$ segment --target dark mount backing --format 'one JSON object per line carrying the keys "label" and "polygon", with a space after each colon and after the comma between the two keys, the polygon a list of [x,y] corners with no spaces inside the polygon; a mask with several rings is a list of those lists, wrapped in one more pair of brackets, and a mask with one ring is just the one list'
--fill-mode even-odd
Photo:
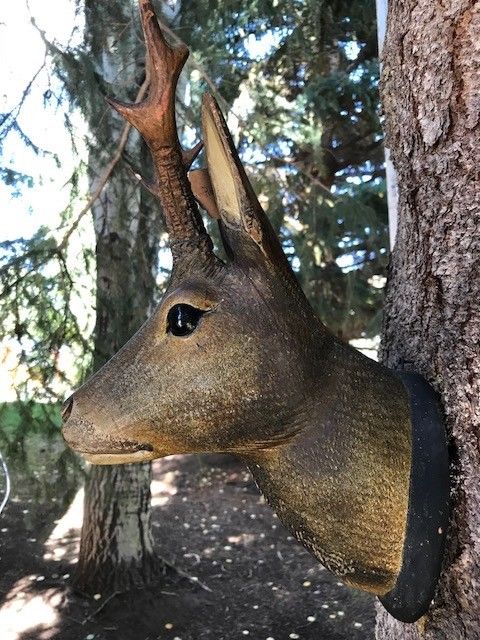
{"label": "dark mount backing", "polygon": [[449,459],[447,441],[443,419],[437,395],[429,384],[420,375],[401,372],[395,372],[405,385],[410,400],[412,425],[412,464],[407,525],[402,567],[395,586],[389,593],[379,599],[382,604],[393,617],[404,622],[414,622],[427,612],[433,598],[441,569],[449,517],[450,482]]}

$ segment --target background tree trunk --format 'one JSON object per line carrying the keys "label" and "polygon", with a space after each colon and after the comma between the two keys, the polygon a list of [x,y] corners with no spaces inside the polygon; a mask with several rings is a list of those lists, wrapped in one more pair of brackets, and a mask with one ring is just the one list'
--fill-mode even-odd
{"label": "background tree trunk", "polygon": [[[122,346],[147,317],[153,303],[155,283],[154,277],[159,233],[157,216],[150,206],[141,200],[139,189],[132,182],[116,180],[110,184],[93,210],[97,241],[97,316],[95,334],[94,368],[98,369]],[[91,466],[86,488],[84,517],[76,579],[77,586],[87,592],[108,592],[152,583],[164,566],[154,556],[150,520],[150,499],[151,465],[147,463],[111,467]]]}
{"label": "background tree trunk", "polygon": [[434,603],[428,615],[416,624],[405,625],[395,621],[383,611],[378,614],[377,638],[383,640],[403,639],[472,640],[480,638],[480,252],[480,182],[478,158],[479,151],[480,83],[480,3],[470,0],[393,0],[390,4],[383,74],[383,104],[386,117],[387,140],[399,179],[399,225],[396,245],[392,256],[385,314],[382,357],[387,366],[417,371],[427,377],[441,394],[452,445],[454,486],[453,509],[445,566]]}
{"label": "background tree trunk", "polygon": [[[114,355],[148,317],[155,303],[157,265],[161,224],[160,208],[145,191],[140,188],[126,166],[118,166],[101,196],[92,209],[96,239],[97,286],[96,291],[96,320],[93,369],[97,370]],[[86,487],[84,517],[75,583],[82,591],[103,593],[142,586],[152,582],[165,567],[154,555],[150,519],[151,464],[147,463],[111,467],[91,466]],[[86,4],[86,31],[92,56],[95,61],[102,93],[108,93],[120,76],[134,94],[120,97],[132,101],[143,78],[134,77],[141,65],[134,63],[145,54],[136,29],[137,6],[128,4],[107,6],[88,0]],[[124,122],[103,103],[100,121],[97,110],[92,110],[90,125],[99,140],[99,146],[90,152],[89,167],[93,183],[108,161],[112,143],[117,143]],[[134,165],[145,167],[150,165],[148,154],[138,135],[132,130],[125,154]]]}

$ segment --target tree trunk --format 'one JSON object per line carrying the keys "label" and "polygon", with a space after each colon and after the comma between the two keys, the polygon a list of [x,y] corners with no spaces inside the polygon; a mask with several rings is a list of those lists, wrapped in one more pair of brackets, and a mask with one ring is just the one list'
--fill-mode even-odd
{"label": "tree trunk", "polygon": [[[93,369],[97,370],[116,353],[146,319],[153,308],[155,300],[158,249],[162,223],[160,208],[137,184],[125,164],[119,164],[99,199],[92,208],[96,239],[97,290],[96,297],[96,320]],[[150,502],[151,464],[147,463],[112,467],[92,466],[86,486],[84,517],[75,583],[81,591],[106,593],[145,585],[153,582],[164,569],[164,564],[155,557],[150,522],[151,509]],[[111,90],[109,86],[125,76],[132,78],[133,95],[119,96],[131,102],[138,88],[133,87],[132,64],[136,56],[143,57],[144,51],[138,36],[129,3],[111,3],[107,5],[88,0],[86,4],[86,40],[97,70],[99,86],[97,92],[101,101],[100,116],[95,108],[91,109],[91,129],[96,135],[97,145],[90,150],[89,166],[94,189],[95,180],[109,160],[123,123],[105,104],[101,93]],[[131,162],[144,168],[150,164],[148,153],[133,130],[125,153]],[[135,78],[140,85],[142,78]]]}
{"label": "tree trunk", "polygon": [[453,484],[452,515],[444,567],[435,600],[427,616],[414,625],[400,624],[381,610],[377,623],[377,639],[479,640],[480,634],[480,244],[480,183],[478,156],[480,145],[480,50],[478,43],[480,28],[480,3],[470,0],[392,0],[389,10],[387,37],[384,50],[383,103],[386,116],[387,141],[399,179],[399,225],[396,245],[392,256],[385,313],[382,357],[387,366],[420,372],[429,379],[441,395],[453,458]]}
{"label": "tree trunk", "polygon": [[[159,234],[157,214],[147,205],[141,202],[139,189],[124,177],[111,183],[93,210],[97,240],[97,315],[95,335],[94,368],[98,369],[121,347],[146,318],[152,306],[155,284],[154,276]],[[146,463],[111,467],[92,466],[86,486],[84,515],[79,558],[76,575],[76,585],[83,591],[104,593],[142,586],[153,582],[163,570],[163,564],[155,558],[150,526],[150,499],[151,465]]]}
{"label": "tree trunk", "polygon": [[150,498],[151,464],[138,464],[140,465],[92,466],[87,479],[84,518],[82,530],[80,555],[76,575],[76,586],[86,592],[107,594],[116,591],[123,591],[135,587],[142,587],[155,581],[163,568],[154,554],[150,525]]}

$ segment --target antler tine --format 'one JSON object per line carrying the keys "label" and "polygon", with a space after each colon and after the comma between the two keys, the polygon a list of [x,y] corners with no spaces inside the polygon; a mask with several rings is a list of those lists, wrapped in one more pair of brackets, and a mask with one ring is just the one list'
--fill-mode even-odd
{"label": "antler tine", "polygon": [[182,151],[182,158],[184,166],[187,171],[191,166],[203,148],[204,144],[203,141],[199,141],[194,147],[188,150]]}
{"label": "antler tine", "polygon": [[149,189],[160,199],[171,240],[171,246],[175,258],[175,246],[186,241],[203,240],[211,247],[211,242],[206,232],[187,177],[187,169],[202,147],[198,145],[190,152],[183,152],[178,139],[175,114],[175,94],[179,75],[189,55],[188,48],[184,45],[176,47],[170,45],[163,36],[151,0],[138,0],[147,51],[147,59],[150,76],[150,86],[148,95],[143,101],[136,104],[128,104],[112,99],[107,100],[120,114],[138,130],[146,142],[151,152],[155,168],[156,178],[154,184],[149,184]]}

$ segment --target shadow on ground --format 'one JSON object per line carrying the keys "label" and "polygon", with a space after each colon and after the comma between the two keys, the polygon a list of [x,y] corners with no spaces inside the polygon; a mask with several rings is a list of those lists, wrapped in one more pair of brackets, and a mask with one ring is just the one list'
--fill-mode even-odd
{"label": "shadow on ground", "polygon": [[[344,586],[327,572],[288,534],[258,492],[248,471],[236,459],[223,456],[175,456],[154,463],[153,502],[153,527],[158,553],[179,571],[168,572],[158,587],[103,598],[102,594],[89,598],[73,592],[70,586],[70,576],[73,572],[80,514],[73,509],[61,514],[48,504],[26,502],[25,493],[20,492],[0,518],[0,637],[4,640],[197,640],[205,638],[224,640],[247,638],[254,640],[363,640],[373,637],[374,615],[373,598]],[[70,515],[72,520],[67,525],[58,518]],[[81,496],[77,495],[77,506],[81,504]]]}

